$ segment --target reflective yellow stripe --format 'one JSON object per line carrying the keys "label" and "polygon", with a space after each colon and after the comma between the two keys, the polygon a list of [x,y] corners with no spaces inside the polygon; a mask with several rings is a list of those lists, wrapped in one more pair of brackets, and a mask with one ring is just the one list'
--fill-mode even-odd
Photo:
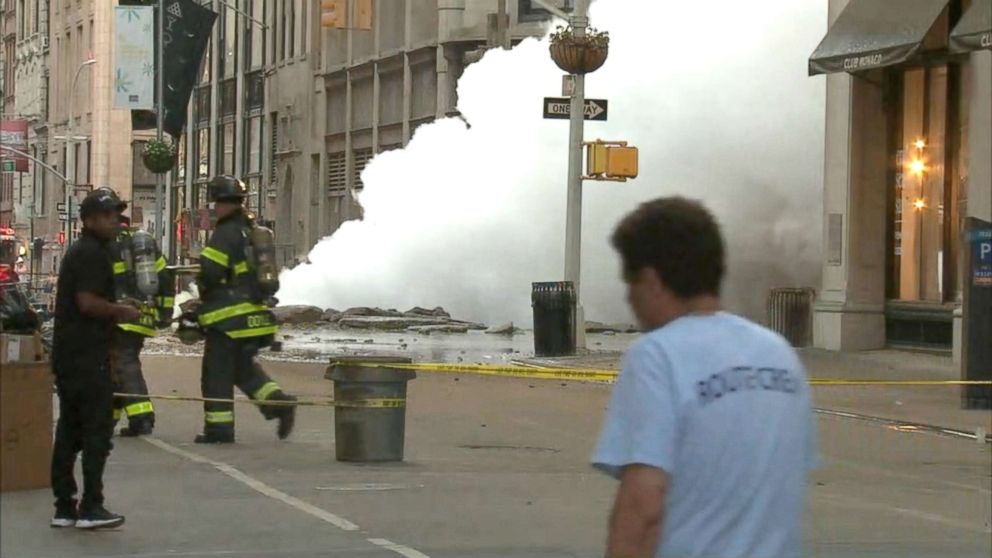
{"label": "reflective yellow stripe", "polygon": [[159,297],[158,302],[159,306],[167,308],[172,308],[175,304],[175,297]]}
{"label": "reflective yellow stripe", "polygon": [[233,411],[224,411],[220,412],[205,412],[205,422],[212,424],[217,424],[234,423],[234,415]]}
{"label": "reflective yellow stripe", "polygon": [[113,273],[116,275],[122,274],[126,272],[126,264],[122,261],[118,262],[113,262]]}
{"label": "reflective yellow stripe", "polygon": [[134,403],[126,406],[125,411],[129,417],[133,417],[137,415],[153,413],[154,409],[152,404],[149,400],[144,402]]}
{"label": "reflective yellow stripe", "polygon": [[131,332],[136,333],[147,336],[152,337],[156,335],[154,328],[132,323],[123,323],[121,324],[117,324],[120,329]]}
{"label": "reflective yellow stripe", "polygon": [[252,303],[240,303],[238,304],[226,307],[213,311],[201,314],[199,318],[199,323],[204,326],[210,325],[226,319],[250,313],[268,310],[266,306]]}
{"label": "reflective yellow stripe", "polygon": [[164,257],[161,257],[156,261],[155,266],[155,270],[156,272],[160,272],[166,268],[167,264],[167,263]]}
{"label": "reflective yellow stripe", "polygon": [[214,262],[226,268],[229,266],[229,259],[228,255],[212,247],[206,247],[201,252],[201,256]]}
{"label": "reflective yellow stripe", "polygon": [[278,331],[278,326],[273,325],[264,327],[252,328],[247,329],[230,331],[225,333],[231,338],[235,339],[257,337],[274,334]]}
{"label": "reflective yellow stripe", "polygon": [[246,260],[235,265],[234,268],[235,275],[239,275],[244,273],[248,273],[249,269]]}
{"label": "reflective yellow stripe", "polygon": [[120,420],[120,419],[122,415],[122,410],[120,409],[113,409],[113,419],[115,423]]}
{"label": "reflective yellow stripe", "polygon": [[280,390],[280,387],[274,382],[270,381],[266,383],[253,394],[253,399],[261,401],[266,400],[270,397],[273,392]]}

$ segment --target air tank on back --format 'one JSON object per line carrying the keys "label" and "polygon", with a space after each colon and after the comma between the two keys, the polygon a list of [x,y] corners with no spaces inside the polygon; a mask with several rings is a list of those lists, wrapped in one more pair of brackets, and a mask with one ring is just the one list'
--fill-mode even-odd
{"label": "air tank on back", "polygon": [[139,230],[132,234],[132,246],[135,278],[137,289],[147,300],[151,300],[158,294],[159,288],[158,271],[155,266],[158,259],[158,250],[154,238],[147,232]]}

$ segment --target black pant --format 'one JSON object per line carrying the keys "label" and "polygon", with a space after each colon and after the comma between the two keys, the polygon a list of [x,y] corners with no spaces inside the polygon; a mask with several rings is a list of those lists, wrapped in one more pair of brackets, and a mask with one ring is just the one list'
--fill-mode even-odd
{"label": "black pant", "polygon": [[81,506],[84,510],[103,503],[103,474],[107,458],[111,450],[113,388],[108,366],[104,365],[88,371],[60,372],[57,382],[60,413],[57,426],[51,466],[51,480],[57,504],[66,505],[72,500],[78,490],[73,471],[77,454],[82,450],[83,494]]}
{"label": "black pant", "polygon": [[[148,390],[146,382],[143,376],[140,355],[145,339],[143,335],[118,329],[114,334],[111,360],[116,383],[115,390],[124,393],[133,393],[147,396]],[[150,399],[146,397],[119,398],[114,400],[115,415],[119,415],[120,409],[125,412],[132,423],[137,419],[154,421],[154,411]]]}
{"label": "black pant", "polygon": [[[256,400],[272,400],[274,395],[282,393],[278,385],[271,380],[255,359],[259,347],[253,340],[235,340],[220,332],[208,330],[206,334],[204,354],[201,373],[201,387],[204,398],[232,399],[235,384],[247,396]],[[234,424],[234,403],[204,402],[205,418],[204,432],[222,434],[233,432]],[[276,407],[262,405],[258,407],[268,420],[277,417]]]}

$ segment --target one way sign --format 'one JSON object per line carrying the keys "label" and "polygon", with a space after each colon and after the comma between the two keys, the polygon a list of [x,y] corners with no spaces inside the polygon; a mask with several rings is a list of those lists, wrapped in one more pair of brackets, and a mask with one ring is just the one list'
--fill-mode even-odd
{"label": "one way sign", "polygon": [[[570,119],[570,99],[563,97],[545,97],[543,105],[545,119]],[[584,120],[606,121],[608,113],[608,101],[601,99],[585,99],[584,112]]]}

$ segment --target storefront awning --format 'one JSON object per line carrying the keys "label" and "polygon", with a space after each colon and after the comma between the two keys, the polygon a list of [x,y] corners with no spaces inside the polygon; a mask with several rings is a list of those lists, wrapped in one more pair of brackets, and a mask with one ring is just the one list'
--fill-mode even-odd
{"label": "storefront awning", "polygon": [[950,48],[952,52],[965,52],[986,49],[992,50],[992,0],[974,0],[950,35]]}
{"label": "storefront awning", "polygon": [[809,60],[809,75],[825,73],[853,72],[894,65],[908,60],[919,50],[927,34],[947,5],[949,0],[850,0]]}

